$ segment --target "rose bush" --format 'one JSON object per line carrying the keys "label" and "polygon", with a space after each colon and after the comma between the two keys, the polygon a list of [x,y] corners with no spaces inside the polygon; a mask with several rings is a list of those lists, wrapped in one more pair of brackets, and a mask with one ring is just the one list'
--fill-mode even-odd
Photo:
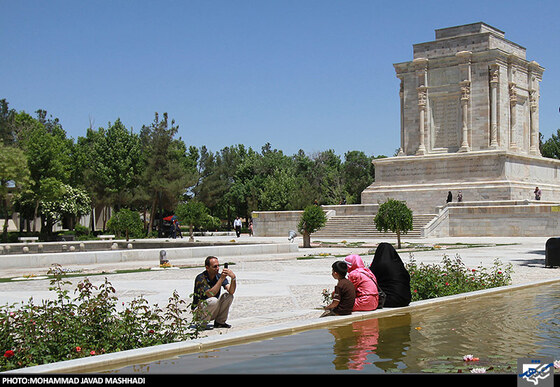
{"label": "rose bush", "polygon": [[410,262],[405,265],[411,277],[411,283],[412,301],[444,296],[507,285],[511,284],[512,264],[504,265],[496,258],[491,268],[487,268],[480,266],[475,269],[467,268],[458,255],[453,259],[444,254],[441,264],[431,264],[417,263],[411,253]]}
{"label": "rose bush", "polygon": [[49,271],[52,277],[50,290],[56,292],[56,300],[44,300],[37,306],[31,297],[27,304],[4,305],[0,307],[0,349],[5,353],[0,359],[0,371],[96,355],[196,338],[205,324],[201,323],[198,316],[193,316],[191,321],[185,316],[186,304],[175,290],[164,309],[157,305],[149,306],[147,300],[141,297],[134,300],[127,304],[122,303],[120,310],[117,310],[118,299],[115,295],[115,290],[107,278],[100,286],[95,286],[86,278],[78,284],[75,290],[76,296],[72,299],[66,286],[71,283],[63,278],[64,272],[57,267]]}

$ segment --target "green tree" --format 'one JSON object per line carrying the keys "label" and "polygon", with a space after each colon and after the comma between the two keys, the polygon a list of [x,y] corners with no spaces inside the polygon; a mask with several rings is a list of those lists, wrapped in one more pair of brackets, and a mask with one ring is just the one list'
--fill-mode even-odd
{"label": "green tree", "polygon": [[296,188],[291,199],[291,209],[301,209],[314,203],[314,201],[320,197],[319,192],[321,188],[314,186],[311,178],[314,167],[314,162],[306,155],[304,151],[300,149],[292,158],[293,168],[296,181]]}
{"label": "green tree", "polygon": [[246,155],[237,167],[233,180],[227,195],[234,204],[238,215],[247,217],[253,210],[280,210],[299,209],[303,207],[294,207],[295,199],[298,195],[297,189],[299,180],[295,173],[293,160],[279,150],[275,149],[268,143],[262,147],[262,152],[258,153],[249,148]]}
{"label": "green tree", "polygon": [[298,226],[298,230],[303,236],[304,247],[311,247],[310,242],[310,235],[317,231],[325,225],[327,220],[325,214],[323,210],[320,206],[310,205],[305,208],[299,222]]}
{"label": "green tree", "polygon": [[88,130],[86,139],[79,142],[81,145],[84,141],[90,146],[85,151],[86,170],[85,174],[90,182],[88,184],[90,192],[96,192],[117,211],[124,205],[129,205],[132,197],[134,188],[138,186],[142,163],[142,157],[140,139],[138,135],[127,129],[119,118],[114,124],[109,123],[108,129],[100,128],[96,131]]}
{"label": "green tree", "polygon": [[60,219],[60,205],[62,201],[62,198],[66,191],[66,185],[59,180],[53,177],[46,177],[40,180],[39,191],[35,193],[36,207],[36,211],[41,214],[41,233],[49,235],[52,233],[52,227]]}
{"label": "green tree", "polygon": [[4,145],[13,145],[16,141],[17,137],[15,127],[15,115],[18,113],[13,109],[11,109],[7,106],[9,105],[6,99],[0,99],[0,142],[4,142]]}
{"label": "green tree", "polygon": [[70,228],[73,229],[77,219],[78,218],[89,213],[91,203],[90,199],[85,190],[78,188],[74,188],[68,184],[60,183],[57,179],[48,178],[48,184],[45,182],[41,188],[47,192],[42,193],[42,198],[40,206],[47,223],[47,227],[51,228],[54,223],[61,220],[65,217],[70,218]]}
{"label": "green tree", "polygon": [[172,211],[180,200],[184,199],[188,187],[193,185],[196,178],[194,172],[185,168],[192,161],[188,158],[185,145],[181,139],[173,139],[179,130],[174,120],[169,121],[167,113],[163,113],[163,120],[159,120],[159,116],[156,112],[154,122],[148,126],[143,125],[140,135],[142,146],[142,151],[145,156],[145,164],[141,181],[142,188],[145,197],[149,197],[151,212],[150,217],[149,230],[153,230],[153,223],[156,218],[156,213],[160,212],[158,217],[161,221],[163,215],[160,209]]}
{"label": "green tree", "polygon": [[94,157],[94,144],[98,141],[97,137],[102,137],[102,132],[88,128],[85,137],[78,137],[73,149],[72,156],[72,161],[74,168],[72,169],[71,184],[77,187],[83,187],[87,192],[91,200],[91,206],[90,227],[92,232],[95,231],[96,223],[96,217],[95,207],[105,208],[102,213],[103,219],[103,230],[105,230],[106,223],[109,215],[110,199],[101,180],[97,179],[92,160]]}
{"label": "green tree", "polygon": [[199,175],[198,184],[193,189],[196,199],[204,203],[208,208],[211,214],[227,220],[231,225],[236,216],[246,217],[248,213],[248,204],[245,193],[244,181],[237,176],[238,171],[240,167],[246,165],[246,160],[253,153],[252,149],[246,149],[244,145],[235,145],[237,146],[226,147],[217,152],[213,153],[209,152],[206,147],[202,147],[200,153]]}
{"label": "green tree", "polygon": [[194,241],[193,233],[194,231],[194,227],[210,227],[215,226],[220,221],[216,218],[212,217],[204,203],[192,200],[186,203],[180,203],[175,210],[175,214],[180,222],[189,226],[189,241]]}
{"label": "green tree", "polygon": [[386,202],[380,205],[378,212],[374,219],[377,230],[386,232],[389,230],[397,234],[398,244],[398,248],[401,249],[401,232],[405,233],[413,229],[413,213],[407,206],[405,202],[392,199],[389,198]]}
{"label": "green tree", "polygon": [[282,211],[291,209],[290,205],[296,189],[296,178],[285,170],[277,170],[271,175],[266,177],[263,182],[260,200],[261,200],[262,208],[264,208],[268,211]]}
{"label": "green tree", "polygon": [[312,156],[313,166],[309,176],[311,183],[314,188],[316,196],[313,200],[317,200],[319,204],[339,204],[345,195],[343,184],[341,177],[341,159],[332,149],[317,153]]}
{"label": "green tree", "polygon": [[550,139],[549,139],[542,144],[541,151],[542,156],[549,158],[560,159],[560,129],[558,129],[556,135],[552,134]]}
{"label": "green tree", "polygon": [[342,180],[344,185],[344,190],[346,194],[346,201],[348,204],[357,203],[361,203],[361,192],[371,184],[374,180],[374,168],[372,162],[372,157],[368,157],[364,152],[358,151],[350,151],[344,154],[345,159],[341,169]]}
{"label": "green tree", "polygon": [[4,216],[3,235],[3,240],[7,242],[7,232],[9,216],[13,209],[13,202],[8,195],[20,192],[30,185],[30,174],[27,165],[27,159],[23,151],[13,146],[5,146],[0,140],[0,205]]}
{"label": "green tree", "polygon": [[[52,231],[52,223],[40,211],[40,203],[50,201],[54,198],[54,194],[61,191],[53,187],[68,183],[71,175],[72,163],[71,152],[73,145],[72,140],[66,137],[66,133],[56,119],[46,119],[46,111],[38,110],[38,119],[33,119],[25,113],[19,114],[16,118],[16,123],[19,139],[18,145],[23,149],[27,157],[32,184],[31,189],[34,195],[33,220],[41,214],[42,220],[41,232],[49,235]],[[33,231],[37,230],[34,222]]]}
{"label": "green tree", "polygon": [[25,150],[25,145],[29,139],[30,134],[37,128],[43,126],[38,120],[27,113],[23,111],[14,114],[12,123],[13,127],[12,130],[11,128],[13,141],[15,141],[15,145]]}
{"label": "green tree", "polygon": [[108,230],[115,233],[118,238],[123,234],[126,236],[126,240],[128,241],[130,236],[135,237],[141,237],[143,233],[143,225],[142,221],[138,212],[130,210],[125,208],[122,208],[112,216],[109,220],[107,224]]}
{"label": "green tree", "polygon": [[196,185],[193,189],[194,195],[197,200],[205,204],[205,205],[213,215],[217,215],[219,211],[219,203],[221,199],[227,191],[227,183],[223,178],[223,174],[221,174],[218,156],[203,146],[200,150],[199,166],[198,171],[198,181]]}

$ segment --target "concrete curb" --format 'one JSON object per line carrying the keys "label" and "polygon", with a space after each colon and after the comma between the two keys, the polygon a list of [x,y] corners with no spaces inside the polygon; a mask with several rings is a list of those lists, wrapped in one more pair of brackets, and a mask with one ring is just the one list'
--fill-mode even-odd
{"label": "concrete curb", "polygon": [[62,265],[81,265],[102,264],[124,262],[159,262],[159,252],[164,249],[169,260],[191,259],[189,258],[203,259],[210,255],[223,256],[235,256],[252,255],[293,253],[298,251],[298,245],[289,243],[273,244],[243,244],[235,245],[221,245],[194,247],[166,247],[151,249],[80,252],[76,251],[67,253],[19,254],[0,256],[0,264],[3,269],[44,268],[56,263]]}

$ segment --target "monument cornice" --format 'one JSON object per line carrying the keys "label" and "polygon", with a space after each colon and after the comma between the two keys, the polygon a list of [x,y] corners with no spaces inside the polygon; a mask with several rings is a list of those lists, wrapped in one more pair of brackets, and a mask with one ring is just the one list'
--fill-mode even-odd
{"label": "monument cornice", "polygon": [[413,73],[424,68],[432,69],[444,67],[457,66],[465,63],[465,58],[468,57],[469,63],[472,65],[483,62],[493,61],[503,66],[507,66],[509,64],[513,64],[525,70],[530,70],[535,74],[541,77],[545,69],[538,63],[534,61],[530,61],[498,48],[494,48],[486,51],[480,52],[461,51],[452,55],[449,55],[436,58],[417,58],[411,61],[395,63],[392,65],[398,75],[409,73]]}
{"label": "monument cornice", "polygon": [[413,44],[413,48],[416,47],[428,46],[433,45],[437,43],[447,44],[448,46],[450,41],[456,40],[464,38],[468,36],[472,38],[481,37],[492,37],[506,42],[522,50],[526,50],[525,47],[517,43],[513,42],[501,35],[491,32],[481,32],[479,33],[471,33],[462,35],[446,37],[439,38],[435,40]]}
{"label": "monument cornice", "polygon": [[379,165],[404,162],[407,161],[413,162],[421,160],[439,161],[437,159],[451,159],[455,158],[460,159],[473,158],[482,157],[482,158],[491,156],[522,160],[531,160],[549,164],[560,168],[560,160],[536,155],[514,153],[508,150],[498,149],[496,150],[490,149],[488,150],[484,150],[472,151],[464,153],[431,153],[419,156],[417,155],[406,155],[375,159],[371,162],[375,165]]}

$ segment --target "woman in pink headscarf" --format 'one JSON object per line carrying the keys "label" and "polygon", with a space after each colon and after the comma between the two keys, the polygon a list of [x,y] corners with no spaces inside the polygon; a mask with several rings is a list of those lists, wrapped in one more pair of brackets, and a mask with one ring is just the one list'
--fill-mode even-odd
{"label": "woman in pink headscarf", "polygon": [[353,311],[368,311],[375,310],[378,305],[379,296],[377,287],[375,283],[377,282],[374,275],[364,264],[362,258],[358,255],[350,255],[345,258],[345,261],[348,267],[348,278],[354,285],[356,289],[356,296]]}

